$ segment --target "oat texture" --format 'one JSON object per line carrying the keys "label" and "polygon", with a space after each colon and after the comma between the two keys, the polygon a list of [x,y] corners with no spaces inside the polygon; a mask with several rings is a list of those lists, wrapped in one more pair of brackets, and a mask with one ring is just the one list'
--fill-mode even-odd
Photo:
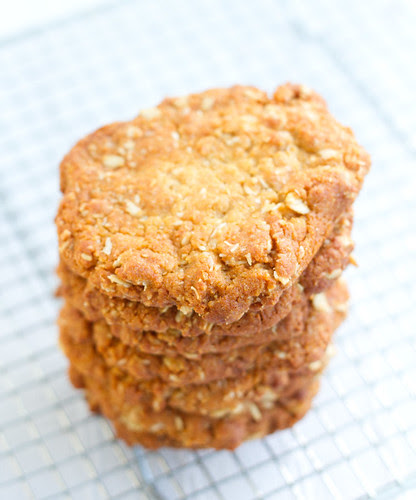
{"label": "oat texture", "polygon": [[[301,383],[308,380],[323,369],[331,338],[335,329],[345,316],[346,288],[342,283],[337,283],[325,295],[326,308],[311,307],[306,321],[303,335],[283,343],[272,343],[273,348],[259,355],[256,363],[256,356],[251,366],[247,365],[243,373],[237,372],[234,377],[215,381],[215,376],[209,362],[214,363],[214,368],[221,369],[209,355],[204,365],[208,374],[214,381],[210,382],[205,381],[205,373],[195,369],[196,378],[184,386],[180,376],[181,370],[177,370],[173,363],[166,373],[168,382],[156,376],[143,381],[141,376],[132,375],[124,363],[107,364],[96,348],[89,328],[79,327],[61,315],[60,327],[61,333],[60,340],[64,351],[75,368],[85,376],[97,379],[113,386],[119,398],[118,405],[128,401],[144,406],[149,411],[160,411],[168,407],[191,413],[199,412],[209,414],[227,411],[231,412],[247,400],[255,402],[264,395],[258,388],[272,387],[276,398],[288,392],[292,394],[297,386],[297,380]],[[227,360],[231,367],[234,361],[238,367],[239,362],[237,358]],[[182,358],[182,362],[192,362]],[[133,365],[138,360],[133,358]]]}
{"label": "oat texture", "polygon": [[113,422],[117,436],[123,439],[130,445],[138,444],[153,449],[165,446],[176,447],[201,448],[234,449],[244,441],[262,437],[278,429],[283,429],[291,426],[304,416],[311,404],[312,399],[319,387],[319,375],[315,377],[309,385],[300,389],[290,397],[282,399],[266,409],[260,410],[254,402],[249,405],[250,410],[246,413],[224,415],[218,418],[195,414],[187,414],[177,410],[169,409],[161,413],[144,412],[139,405],[131,405],[127,404],[120,406],[117,396],[113,402],[114,391],[105,384],[89,377],[85,377],[71,366],[70,372],[71,380],[75,386],[85,388],[91,410],[101,412]]}
{"label": "oat texture", "polygon": [[87,319],[95,322],[103,318],[111,327],[112,333],[128,343],[137,344],[152,338],[157,339],[151,345],[156,345],[158,339],[170,342],[173,348],[180,349],[182,344],[190,344],[181,337],[192,337],[203,335],[204,339],[203,343],[207,348],[210,341],[206,335],[212,336],[213,343],[222,336],[252,336],[256,334],[260,337],[251,343],[261,343],[266,340],[265,332],[274,326],[289,313],[292,307],[306,296],[323,291],[340,276],[342,271],[347,265],[354,245],[351,238],[352,212],[341,217],[331,234],[319,250],[301,276],[298,282],[286,289],[276,304],[258,311],[250,310],[237,321],[229,324],[215,324],[208,322],[195,313],[186,316],[174,306],[163,309],[147,307],[140,303],[116,297],[112,298],[102,293],[84,279],[71,272],[62,262],[57,270],[62,282],[60,292],[71,305],[81,311]]}
{"label": "oat texture", "polygon": [[318,95],[302,86],[288,84],[279,87],[271,97],[255,88],[238,86],[227,89],[216,89],[185,97],[164,100],[159,106],[143,111],[132,121],[105,126],[82,140],[70,151],[61,163],[61,186],[63,197],[56,220],[58,231],[60,256],[66,266],[108,296],[138,301],[147,306],[162,308],[174,306],[185,315],[195,312],[211,323],[229,323],[239,320],[254,304],[261,309],[275,304],[286,289],[295,283],[333,229],[337,220],[353,203],[369,167],[369,157],[357,143],[351,131],[334,120]]}
{"label": "oat texture", "polygon": [[[265,343],[230,349],[221,353],[200,354],[187,352],[183,355],[174,351],[169,355],[166,351],[159,355],[144,353],[139,346],[127,346],[112,336],[108,327],[103,321],[98,324],[89,323],[75,310],[69,307],[64,308],[61,313],[61,323],[66,330],[84,349],[84,355],[87,348],[84,344],[94,344],[95,348],[101,355],[107,365],[119,368],[123,372],[127,373],[137,380],[148,380],[159,378],[166,381],[173,387],[179,387],[188,384],[205,384],[219,379],[243,377],[248,370],[257,369],[265,369],[271,366],[279,370],[292,370],[320,360],[327,347],[334,328],[333,322],[339,323],[345,315],[347,294],[343,285],[338,283],[325,293],[318,294],[294,307],[286,319],[282,321],[270,332],[265,332]],[[327,328],[314,328],[318,321],[331,325]],[[181,339],[176,339],[179,344]]]}

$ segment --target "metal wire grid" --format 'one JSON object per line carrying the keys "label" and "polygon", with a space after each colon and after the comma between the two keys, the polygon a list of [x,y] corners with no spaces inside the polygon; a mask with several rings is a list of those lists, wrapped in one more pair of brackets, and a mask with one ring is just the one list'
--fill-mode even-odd
{"label": "metal wire grid", "polygon": [[[413,93],[416,77],[413,66],[416,38],[412,29],[416,16],[403,2],[271,2],[181,2],[171,3],[125,2],[0,45],[0,142],[1,160],[0,263],[0,498],[15,498],[250,499],[271,498],[389,498],[416,487],[416,407],[415,324],[416,272],[412,260],[415,253],[415,177],[416,117]],[[57,252],[52,221],[57,202],[57,163],[77,138],[106,122],[127,117],[165,96],[218,85],[247,82],[269,89],[284,80],[302,81],[322,91],[339,120],[350,124],[373,156],[374,168],[357,205],[355,231],[360,269],[348,273],[353,300],[350,318],[337,335],[338,354],[330,366],[314,408],[295,428],[242,446],[235,452],[144,451],[141,447],[132,450],[115,440],[106,420],[90,415],[80,393],[70,387],[65,372],[66,361],[57,349],[55,320],[59,304],[52,297],[56,281],[52,272]],[[385,35],[389,26],[395,26],[395,37],[388,40]]]}

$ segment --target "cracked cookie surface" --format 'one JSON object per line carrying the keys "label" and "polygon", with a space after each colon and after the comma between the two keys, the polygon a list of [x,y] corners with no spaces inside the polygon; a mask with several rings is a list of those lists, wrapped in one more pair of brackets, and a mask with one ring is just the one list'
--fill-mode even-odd
{"label": "cracked cookie surface", "polygon": [[[257,333],[259,338],[254,342],[259,344],[265,341],[265,331],[273,327],[286,316],[294,305],[313,293],[318,293],[329,287],[339,276],[348,263],[354,245],[351,239],[352,213],[350,212],[341,217],[330,236],[326,240],[300,278],[298,282],[285,290],[279,300],[274,306],[257,311],[249,311],[236,322],[228,324],[211,324],[196,314],[187,316],[174,307],[163,310],[116,297],[112,298],[102,293],[95,287],[90,286],[87,281],[71,272],[62,262],[57,270],[62,282],[60,292],[71,305],[82,312],[88,320],[96,322],[103,319],[110,325],[113,334],[129,344],[140,344],[144,347],[157,347],[157,339],[161,339],[163,345],[167,346],[166,342],[170,343],[171,348],[181,349],[186,346],[197,345],[208,349],[210,342],[214,346],[221,336],[251,337]],[[205,341],[187,341],[182,337],[196,337],[203,336]]]}
{"label": "cracked cookie surface", "polygon": [[252,87],[238,87],[211,90],[183,98],[167,99],[157,107],[144,111],[133,121],[108,125],[81,140],[64,159],[61,165],[61,186],[63,197],[56,220],[61,258],[70,269],[109,296],[124,298],[160,308],[175,306],[186,315],[195,312],[211,323],[229,323],[238,320],[251,306],[266,307],[276,304],[285,289],[295,283],[330,233],[341,214],[346,212],[358,193],[369,166],[369,157],[356,142],[351,130],[335,122],[319,95],[303,87],[289,84],[277,88],[272,97]]}

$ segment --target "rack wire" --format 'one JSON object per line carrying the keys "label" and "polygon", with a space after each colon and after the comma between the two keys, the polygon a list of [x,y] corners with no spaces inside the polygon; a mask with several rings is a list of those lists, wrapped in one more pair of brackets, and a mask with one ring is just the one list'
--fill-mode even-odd
{"label": "rack wire", "polygon": [[[416,53],[416,11],[408,1],[285,1],[259,0],[255,2],[208,0],[199,1],[149,2],[114,2],[87,14],[0,43],[0,265],[0,498],[198,499],[395,498],[408,491],[409,497],[416,492],[416,349],[415,326],[416,272],[414,261],[416,246],[416,113],[414,60]],[[129,449],[114,438],[108,422],[89,413],[81,393],[70,386],[65,372],[66,362],[57,345],[56,315],[60,305],[53,295],[57,283],[53,270],[58,260],[53,219],[58,201],[58,164],[63,155],[79,137],[105,123],[134,116],[139,109],[156,103],[166,95],[177,95],[216,86],[247,82],[269,90],[287,80],[304,82],[324,94],[335,116],[352,127],[373,158],[373,169],[356,206],[355,241],[359,269],[346,272],[352,293],[351,314],[336,336],[337,354],[324,378],[322,388],[310,413],[296,427],[244,445],[232,452]]]}

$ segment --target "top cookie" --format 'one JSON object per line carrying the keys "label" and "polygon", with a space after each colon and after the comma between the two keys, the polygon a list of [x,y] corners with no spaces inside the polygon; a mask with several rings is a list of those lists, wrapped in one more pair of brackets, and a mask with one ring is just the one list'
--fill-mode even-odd
{"label": "top cookie", "polygon": [[274,304],[283,291],[298,278],[329,234],[339,216],[349,208],[358,193],[370,163],[368,154],[356,142],[351,131],[336,122],[319,96],[301,86],[287,84],[277,88],[272,97],[252,87],[235,86],[229,89],[216,89],[185,97],[165,100],[157,107],[146,110],[130,122],[112,124],[98,130],[79,142],[64,159],[61,165],[61,188],[64,195],[57,216],[60,256],[72,271],[86,278],[108,295],[122,297],[156,307],[176,306],[185,314],[197,313],[213,323],[226,323],[238,320],[255,302],[263,306]]}

